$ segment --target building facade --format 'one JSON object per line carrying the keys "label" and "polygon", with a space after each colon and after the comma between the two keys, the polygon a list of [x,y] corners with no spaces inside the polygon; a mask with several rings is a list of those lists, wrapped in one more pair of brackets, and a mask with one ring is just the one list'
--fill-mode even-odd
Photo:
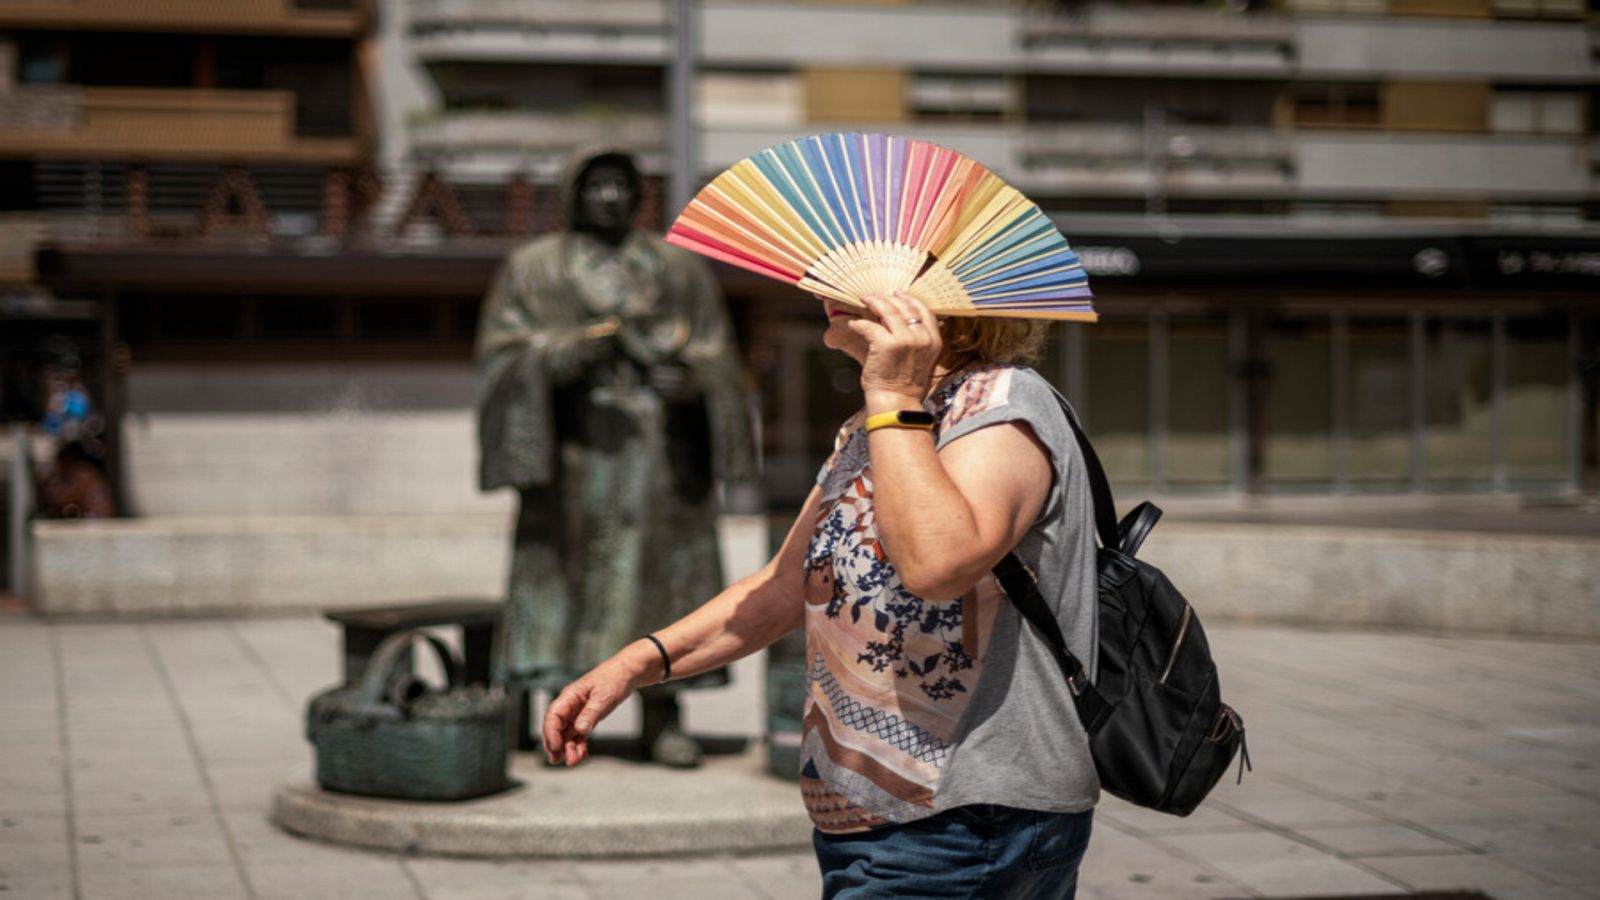
{"label": "building facade", "polygon": [[[25,228],[45,228],[42,283],[63,299],[118,298],[110,333],[133,353],[130,411],[200,429],[183,414],[247,403],[305,416],[300,439],[315,447],[320,429],[415,427],[436,475],[459,466],[460,480],[422,506],[471,508],[468,353],[477,296],[508,246],[560,223],[553,185],[563,160],[586,144],[625,143],[642,153],[651,188],[646,223],[660,228],[684,193],[755,150],[804,134],[836,130],[888,131],[934,140],[980,159],[1052,213],[1092,273],[1102,323],[1058,328],[1042,366],[1075,400],[1116,481],[1153,492],[1574,491],[1599,479],[1596,369],[1600,351],[1600,141],[1596,137],[1599,25],[1583,0],[1282,0],[1278,2],[780,2],[776,0],[385,0],[370,17],[325,0],[251,0],[278,39],[335,46],[361,88],[299,104],[257,95],[227,114],[256,125],[212,129],[238,145],[181,165],[236,172],[224,160],[253,159],[268,228],[258,247],[199,252],[159,277],[136,263],[159,236],[156,168],[172,147],[126,146],[108,170],[105,154],[0,132],[9,185],[32,178]],[[814,302],[778,285],[719,268],[761,396],[769,496],[774,506],[794,503],[851,404],[851,368],[820,345]],[[87,40],[26,18],[44,9],[103,9],[95,0],[0,5],[0,29],[11,35],[10,93],[79,91],[91,126],[98,88],[88,74],[50,82],[51,46]],[[190,62],[148,81],[184,79],[189,116],[217,116],[193,85],[233,86],[229,49],[160,55]],[[58,201],[132,231],[89,248],[51,219]],[[417,479],[414,459],[349,458],[393,473],[370,496]],[[330,75],[279,75],[238,82],[248,91],[325,82]],[[202,130],[149,128],[136,140],[194,145]],[[348,133],[326,134],[336,107],[354,116]],[[406,504],[348,499],[338,508],[380,511]],[[215,385],[209,406],[186,399],[197,382]],[[147,188],[124,161],[150,159]],[[18,96],[12,118],[43,115]],[[147,433],[149,460],[168,452]],[[273,500],[230,499],[271,511]]]}

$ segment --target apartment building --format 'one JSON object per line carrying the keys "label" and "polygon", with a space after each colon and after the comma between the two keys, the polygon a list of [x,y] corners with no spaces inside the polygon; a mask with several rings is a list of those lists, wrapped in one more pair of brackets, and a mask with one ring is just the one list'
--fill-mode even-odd
{"label": "apartment building", "polygon": [[[1102,323],[1058,328],[1042,367],[1074,398],[1117,481],[1150,492],[1571,491],[1599,480],[1596,363],[1600,356],[1600,143],[1595,133],[1600,28],[1582,0],[1239,0],[1227,2],[787,2],[760,0],[355,0],[156,0],[135,6],[102,0],[8,0],[0,5],[0,226],[42,248],[6,256],[8,332],[43,301],[132,358],[124,377],[105,376],[108,394],[122,396],[134,509],[151,513],[467,511],[486,508],[472,489],[470,342],[479,295],[508,247],[560,223],[554,184],[562,162],[581,146],[619,142],[640,151],[649,179],[648,225],[662,227],[677,202],[723,167],[765,146],[820,130],[882,130],[934,140],[982,159],[1053,214],[1094,275]],[[776,284],[719,267],[760,392],[770,501],[792,503],[851,404],[849,364],[819,346],[814,303]],[[185,477],[196,466],[219,466],[210,481]]]}
{"label": "apartment building", "polygon": [[[1158,491],[1566,490],[1595,478],[1596,288],[1600,288],[1596,28],[1581,0],[1289,0],[1277,3],[949,3],[612,0],[608,3],[411,0],[393,45],[432,91],[385,132],[400,159],[478,199],[484,221],[506,221],[507,183],[548,180],[564,155],[583,143],[616,139],[639,147],[654,175],[671,181],[674,116],[688,118],[689,189],[756,150],[802,134],[843,129],[891,131],[937,141],[980,158],[1051,211],[1095,274],[1103,322],[1060,328],[1045,366],[1080,406],[1118,481]],[[775,286],[723,271],[763,394],[771,485],[803,484],[848,402],[849,371],[816,344],[810,305]],[[677,78],[692,84],[691,101],[675,109],[665,101]]]}
{"label": "apartment building", "polygon": [[[378,173],[374,91],[380,88],[373,33],[380,13],[364,0],[145,0],[6,0],[0,7],[0,351],[5,375],[0,418],[38,421],[41,379],[54,365],[81,365],[95,402],[112,421],[106,437],[123,510],[140,515],[386,512],[385,499],[410,494],[402,509],[438,505],[425,488],[441,481],[425,462],[442,431],[453,449],[471,398],[471,376],[464,366],[483,276],[478,267],[387,252],[391,236],[373,231],[374,212],[386,189]],[[461,476],[448,493],[472,498],[470,478]],[[406,454],[398,469],[385,460]]]}

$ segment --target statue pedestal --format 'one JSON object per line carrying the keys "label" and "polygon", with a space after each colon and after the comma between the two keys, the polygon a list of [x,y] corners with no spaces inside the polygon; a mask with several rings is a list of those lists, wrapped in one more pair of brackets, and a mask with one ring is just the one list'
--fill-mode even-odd
{"label": "statue pedestal", "polygon": [[753,741],[749,750],[736,756],[710,756],[698,770],[678,771],[617,758],[593,757],[574,769],[547,768],[534,754],[515,754],[511,768],[521,786],[495,796],[457,803],[425,803],[372,799],[323,791],[308,774],[294,779],[275,790],[271,818],[288,832],[324,841],[387,850],[458,856],[600,858],[809,848],[813,830],[795,783],[767,775],[762,743]]}

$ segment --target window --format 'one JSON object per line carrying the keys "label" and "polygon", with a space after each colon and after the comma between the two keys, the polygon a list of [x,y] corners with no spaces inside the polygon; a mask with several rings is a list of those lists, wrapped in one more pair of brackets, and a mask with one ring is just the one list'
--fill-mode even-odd
{"label": "window", "polygon": [[920,118],[954,118],[958,119],[991,118],[1008,118],[1017,109],[1016,92],[1010,78],[998,75],[918,74],[912,82],[910,100],[914,113]]}
{"label": "window", "polygon": [[1504,443],[1506,474],[1515,483],[1562,481],[1569,476],[1569,449],[1571,445],[1570,396],[1571,364],[1568,347],[1569,326],[1565,319],[1553,316],[1542,318],[1509,318],[1505,324]]}
{"label": "window", "polygon": [[1381,122],[1381,108],[1378,85],[1369,84],[1321,84],[1309,83],[1294,85],[1289,88],[1289,102],[1293,124],[1302,127],[1376,127]]}
{"label": "window", "polygon": [[849,69],[819,68],[803,72],[806,115],[809,122],[893,122],[905,119],[908,76],[904,71],[885,69]]}
{"label": "window", "polygon": [[1120,485],[1135,485],[1148,483],[1150,462],[1149,352],[1149,328],[1144,320],[1106,318],[1085,331],[1088,418],[1085,423],[1110,480]]}
{"label": "window", "polygon": [[1497,90],[1493,97],[1491,109],[1491,129],[1496,132],[1517,133],[1582,134],[1586,129],[1584,107],[1586,96],[1580,92],[1544,92],[1505,90]]}
{"label": "window", "polygon": [[787,72],[717,72],[701,74],[697,84],[696,111],[700,125],[710,127],[742,127],[753,126],[786,127],[799,125],[804,119],[804,98],[801,82],[794,74]]}

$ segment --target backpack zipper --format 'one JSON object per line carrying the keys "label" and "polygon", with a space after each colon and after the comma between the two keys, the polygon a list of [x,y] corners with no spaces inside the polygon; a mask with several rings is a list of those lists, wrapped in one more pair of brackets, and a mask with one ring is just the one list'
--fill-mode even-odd
{"label": "backpack zipper", "polygon": [[1182,614],[1179,631],[1174,641],[1163,671],[1158,679],[1158,683],[1165,684],[1175,663],[1178,654],[1185,639],[1192,617],[1192,606],[1186,604]]}

